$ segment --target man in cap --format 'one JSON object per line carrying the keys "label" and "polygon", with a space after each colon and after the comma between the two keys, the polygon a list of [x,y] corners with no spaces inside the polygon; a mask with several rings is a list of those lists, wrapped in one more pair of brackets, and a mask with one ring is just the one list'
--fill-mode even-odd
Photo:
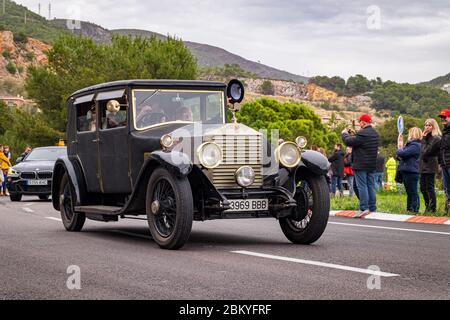
{"label": "man in cap", "polygon": [[355,218],[361,217],[376,211],[376,187],[375,180],[378,149],[380,141],[379,135],[372,126],[372,120],[371,116],[367,114],[364,114],[357,119],[361,128],[357,133],[352,132],[351,129],[345,129],[342,132],[342,139],[346,145],[352,147],[353,159],[353,169],[355,176],[356,185],[359,193],[359,210]]}
{"label": "man in cap", "polygon": [[450,109],[445,109],[440,112],[439,116],[443,127],[443,133],[440,145],[440,150],[438,159],[440,164],[442,168],[443,175],[444,189],[447,197],[446,202],[446,209],[450,201]]}

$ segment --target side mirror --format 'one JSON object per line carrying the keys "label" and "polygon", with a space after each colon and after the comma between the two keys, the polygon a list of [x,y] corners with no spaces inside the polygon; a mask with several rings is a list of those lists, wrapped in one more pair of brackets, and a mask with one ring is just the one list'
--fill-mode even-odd
{"label": "side mirror", "polygon": [[22,162],[23,161],[23,157],[18,157],[16,160],[16,164]]}
{"label": "side mirror", "polygon": [[227,87],[227,93],[228,101],[232,104],[239,103],[243,100],[245,92],[244,86],[242,82],[236,79],[232,79],[229,83]]}

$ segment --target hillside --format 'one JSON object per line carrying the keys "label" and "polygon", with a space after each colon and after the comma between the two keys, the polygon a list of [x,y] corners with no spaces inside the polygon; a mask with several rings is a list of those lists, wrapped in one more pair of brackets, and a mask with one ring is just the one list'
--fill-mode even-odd
{"label": "hillside", "polygon": [[[221,67],[227,64],[237,64],[244,70],[257,75],[258,77],[271,79],[286,80],[290,80],[298,82],[307,82],[308,78],[270,67],[244,58],[218,47],[189,41],[184,41],[185,44],[196,58],[200,67]],[[126,29],[108,30],[97,25],[87,22],[81,22],[81,29],[76,31],[76,33],[91,38],[100,43],[108,43],[113,34],[147,37],[155,36],[159,38],[165,38],[165,36],[154,32],[136,29]],[[65,20],[55,20],[54,24],[61,28],[65,27]]]}
{"label": "hillside", "polygon": [[448,75],[441,76],[427,82],[422,83],[420,84],[428,85],[444,89],[450,93],[450,73],[446,74]]}
{"label": "hillside", "polygon": [[26,7],[9,0],[5,0],[5,15],[1,7],[3,0],[0,6],[0,31],[4,31],[6,30],[11,31],[15,34],[23,33],[33,38],[37,39],[46,43],[50,43],[56,39],[61,33],[65,33],[67,32],[65,28],[61,28],[55,25],[50,21],[39,15],[27,9]]}

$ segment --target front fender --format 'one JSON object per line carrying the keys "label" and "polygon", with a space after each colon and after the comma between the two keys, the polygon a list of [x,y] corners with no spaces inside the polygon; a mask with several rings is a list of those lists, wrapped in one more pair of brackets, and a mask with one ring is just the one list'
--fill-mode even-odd
{"label": "front fender", "polygon": [[170,152],[159,151],[151,152],[149,159],[146,161],[156,161],[162,166],[171,172],[180,177],[184,177],[188,175],[192,171],[193,165],[187,155],[181,152],[174,151]]}
{"label": "front fender", "polygon": [[328,171],[330,164],[325,156],[319,152],[311,150],[306,150],[302,152],[302,158],[299,167],[306,167],[307,169],[315,174],[322,175],[326,175]]}
{"label": "front fender", "polygon": [[59,197],[60,183],[64,173],[67,173],[74,189],[76,198],[76,206],[81,205],[82,199],[84,192],[83,186],[84,181],[84,177],[81,171],[80,167],[75,160],[71,160],[68,156],[64,156],[57,159],[53,170],[52,185],[52,203],[55,210],[59,210]]}

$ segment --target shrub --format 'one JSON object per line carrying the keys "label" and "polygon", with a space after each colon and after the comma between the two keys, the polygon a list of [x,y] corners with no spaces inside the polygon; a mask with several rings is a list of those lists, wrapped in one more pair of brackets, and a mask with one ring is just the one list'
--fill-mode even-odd
{"label": "shrub", "polygon": [[275,94],[275,90],[273,85],[271,81],[269,80],[265,80],[261,85],[261,93],[265,95],[273,95]]}
{"label": "shrub", "polygon": [[7,59],[9,60],[11,56],[11,55],[9,51],[5,49],[2,53],[2,56]]}
{"label": "shrub", "polygon": [[25,44],[27,41],[27,36],[22,32],[18,32],[13,35],[13,39],[15,43],[21,44]]}
{"label": "shrub", "polygon": [[9,62],[6,66],[6,70],[11,74],[16,74],[17,70],[17,69],[16,65],[12,62]]}
{"label": "shrub", "polygon": [[33,52],[27,52],[25,56],[25,58],[28,60],[26,61],[32,62],[35,58],[35,56]]}

